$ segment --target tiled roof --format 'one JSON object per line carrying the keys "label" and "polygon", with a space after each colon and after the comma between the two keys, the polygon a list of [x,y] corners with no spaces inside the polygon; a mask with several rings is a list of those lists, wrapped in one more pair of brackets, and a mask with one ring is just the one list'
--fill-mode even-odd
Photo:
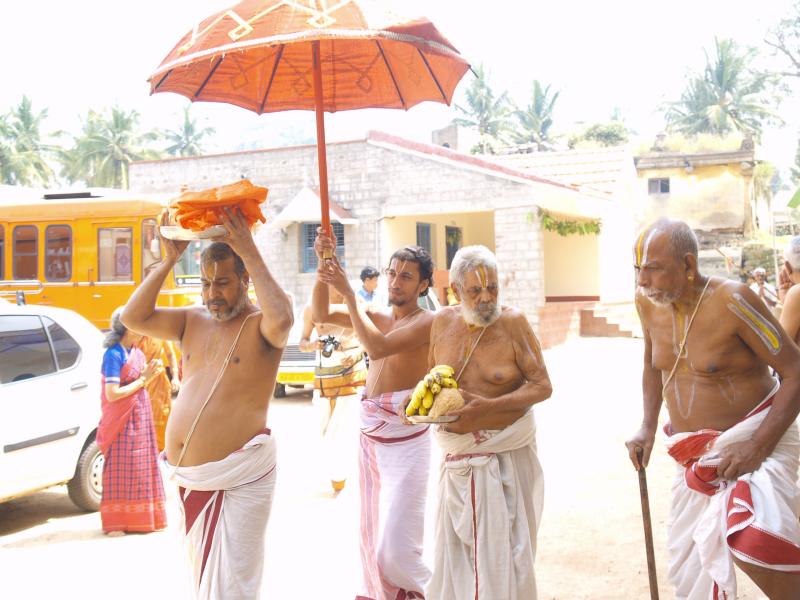
{"label": "tiled roof", "polygon": [[614,146],[616,147],[582,149],[554,152],[536,152],[520,154],[484,155],[483,159],[526,173],[581,187],[589,187],[609,194],[614,192],[622,178],[629,177],[635,178],[635,169],[632,156],[626,146]]}

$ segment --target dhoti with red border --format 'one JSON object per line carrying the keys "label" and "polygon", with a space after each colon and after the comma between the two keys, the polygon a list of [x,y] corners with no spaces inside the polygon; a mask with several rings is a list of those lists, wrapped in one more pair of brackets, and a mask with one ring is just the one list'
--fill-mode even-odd
{"label": "dhoti with red border", "polygon": [[363,590],[356,600],[394,600],[421,599],[431,573],[422,560],[424,521],[430,458],[430,439],[427,425],[404,425],[397,413],[399,405],[410,393],[410,389],[381,395],[375,398],[363,398],[361,402],[360,471],[361,515],[360,545],[363,574]]}
{"label": "dhoti with red border", "polygon": [[705,430],[672,434],[668,424],[665,430],[669,436],[666,442],[669,453],[678,463],[678,474],[674,483],[668,546],[670,557],[669,577],[675,588],[675,598],[690,600],[734,600],[736,596],[736,581],[733,558],[765,568],[787,572],[800,572],[800,491],[796,485],[800,455],[800,439],[796,422],[789,427],[770,456],[754,471],[732,481],[718,479],[719,452],[731,444],[749,440],[769,413],[777,384],[768,397],[736,425],[725,431]]}
{"label": "dhoti with red border", "polygon": [[439,600],[536,600],[537,594],[534,567],[536,536],[543,508],[544,483],[542,470],[536,454],[534,411],[530,410],[506,429],[457,434],[437,430],[435,436],[444,456],[439,482],[435,529],[434,571],[427,592],[429,598]]}
{"label": "dhoti with red border", "polygon": [[276,473],[276,447],[269,430],[265,429],[255,436],[240,449],[221,460],[200,465],[176,468],[168,463],[162,453],[162,465],[169,477],[178,484],[185,528],[185,537],[193,570],[195,597],[204,600],[251,600],[259,597],[263,572],[265,533],[273,498]]}

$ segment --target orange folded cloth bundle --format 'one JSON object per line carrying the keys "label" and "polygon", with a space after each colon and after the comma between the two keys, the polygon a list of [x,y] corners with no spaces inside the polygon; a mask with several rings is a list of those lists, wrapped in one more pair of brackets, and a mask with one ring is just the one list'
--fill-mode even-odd
{"label": "orange folded cloth bundle", "polygon": [[202,231],[212,226],[221,224],[220,216],[224,207],[236,207],[240,209],[250,228],[257,221],[266,222],[259,205],[265,201],[268,193],[268,188],[255,186],[248,180],[244,179],[234,183],[196,192],[186,191],[171,203],[171,208],[177,208],[173,219],[183,228],[195,231]]}

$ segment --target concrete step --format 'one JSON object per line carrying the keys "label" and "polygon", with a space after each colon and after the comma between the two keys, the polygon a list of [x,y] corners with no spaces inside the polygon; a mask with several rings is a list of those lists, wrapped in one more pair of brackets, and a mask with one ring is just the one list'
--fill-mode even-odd
{"label": "concrete step", "polygon": [[598,304],[593,307],[587,307],[581,310],[581,316],[580,335],[595,337],[643,337],[637,313],[633,302],[614,304]]}

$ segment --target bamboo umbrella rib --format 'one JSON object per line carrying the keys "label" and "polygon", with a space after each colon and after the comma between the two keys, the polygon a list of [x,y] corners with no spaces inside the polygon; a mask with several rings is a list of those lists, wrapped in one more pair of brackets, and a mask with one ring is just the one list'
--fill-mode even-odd
{"label": "bamboo umbrella rib", "polygon": [[418,53],[422,59],[428,71],[436,85],[442,97],[445,104],[449,104],[446,95],[443,90],[440,83],[437,78],[423,52],[418,48],[417,49]]}
{"label": "bamboo umbrella rib", "polygon": [[404,109],[408,110],[406,102],[400,90],[393,71],[387,59],[383,49],[379,40],[376,39],[375,42],[385,65],[393,83],[394,87]]}
{"label": "bamboo umbrella rib", "polygon": [[159,87],[163,84],[166,79],[173,73],[173,69],[169,69],[164,75],[158,82],[154,87],[154,91],[157,91]]}
{"label": "bamboo umbrella rib", "polygon": [[277,55],[275,59],[271,75],[269,80],[268,85],[263,97],[262,101],[260,105],[259,114],[261,114],[264,112],[264,108],[276,74],[285,46],[282,45],[278,47]]}
{"label": "bamboo umbrella rib", "polygon": [[224,54],[219,57],[216,63],[212,68],[207,76],[192,98],[194,100],[198,99],[200,95],[211,78],[224,59],[226,55]]}

